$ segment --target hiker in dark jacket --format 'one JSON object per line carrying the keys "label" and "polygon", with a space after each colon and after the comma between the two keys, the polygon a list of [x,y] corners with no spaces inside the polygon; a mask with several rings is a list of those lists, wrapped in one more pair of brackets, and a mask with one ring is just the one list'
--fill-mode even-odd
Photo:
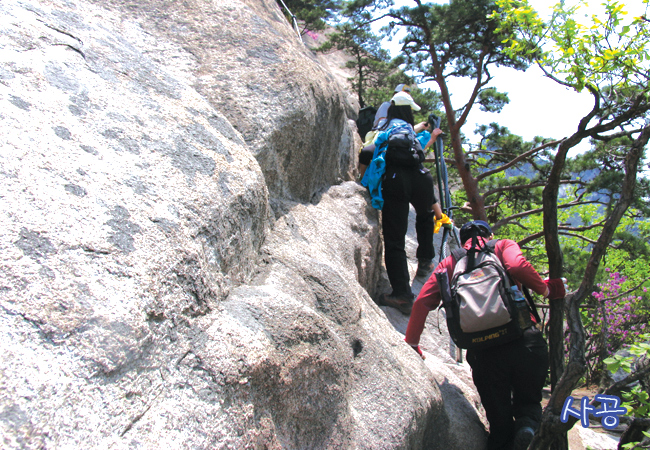
{"label": "hiker in dark jacket", "polygon": [[[439,221],[446,219],[435,196],[431,173],[421,164],[410,167],[394,166],[387,162],[381,188],[383,200],[382,217],[382,227],[384,239],[385,265],[392,290],[391,294],[383,294],[379,300],[379,304],[398,308],[403,314],[410,314],[414,297],[411,288],[411,283],[405,246],[405,238],[408,226],[409,205],[413,205],[416,212],[416,230],[418,245],[416,256],[419,262],[418,274],[423,277],[431,271],[434,254],[433,242],[434,220]],[[387,115],[387,119],[381,130],[388,130],[394,126],[409,124],[413,131],[414,120],[412,109],[421,109],[407,92],[398,92],[393,98]],[[369,155],[368,164],[376,145],[371,144],[361,152]],[[437,129],[432,131],[432,138],[442,132]]]}
{"label": "hiker in dark jacket", "polygon": [[[547,344],[541,332],[535,325],[525,330],[522,337],[502,345],[479,350],[467,350],[466,358],[472,369],[472,377],[481,398],[490,426],[488,441],[488,450],[526,449],[539,425],[542,416],[541,399],[549,364]],[[564,283],[561,279],[543,280],[523,255],[517,243],[507,238],[496,242],[495,253],[514,282],[550,299],[560,299],[566,295]],[[415,303],[406,331],[405,341],[424,357],[419,345],[420,338],[428,313],[440,305],[441,295],[435,273],[428,280],[422,288]],[[484,221],[473,221],[463,226],[460,231],[460,237],[466,249],[470,248],[473,236],[477,236],[481,246],[485,245],[493,236],[490,226]],[[456,264],[453,256],[449,256],[438,264],[434,272],[445,271],[450,278]],[[534,324],[536,320],[531,313],[531,319]]]}
{"label": "hiker in dark jacket", "polygon": [[[369,164],[372,158],[374,150],[374,140],[381,129],[386,129],[387,123],[388,110],[393,103],[393,99],[382,103],[376,112],[371,130],[363,136],[364,143],[359,153],[359,177],[362,179]],[[410,87],[405,84],[398,84],[394,91],[395,94],[403,92],[410,96]],[[418,132],[421,130],[415,130]]]}

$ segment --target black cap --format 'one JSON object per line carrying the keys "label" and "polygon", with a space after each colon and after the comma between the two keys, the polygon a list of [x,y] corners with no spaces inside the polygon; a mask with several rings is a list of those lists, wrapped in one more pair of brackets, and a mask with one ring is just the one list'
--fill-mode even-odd
{"label": "black cap", "polygon": [[486,222],[482,220],[476,220],[467,223],[462,226],[460,230],[460,234],[461,242],[464,243],[475,235],[478,236],[489,237],[492,233],[490,225]]}

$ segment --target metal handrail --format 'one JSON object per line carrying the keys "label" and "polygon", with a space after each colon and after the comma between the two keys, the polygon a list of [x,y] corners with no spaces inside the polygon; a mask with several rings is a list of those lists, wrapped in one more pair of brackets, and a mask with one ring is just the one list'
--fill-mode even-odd
{"label": "metal handrail", "polygon": [[280,0],[283,6],[290,15],[292,18],[292,22],[294,29],[298,36],[301,43],[303,43],[302,37],[300,32],[298,28],[298,24],[296,16],[292,13],[286,5],[283,0]]}

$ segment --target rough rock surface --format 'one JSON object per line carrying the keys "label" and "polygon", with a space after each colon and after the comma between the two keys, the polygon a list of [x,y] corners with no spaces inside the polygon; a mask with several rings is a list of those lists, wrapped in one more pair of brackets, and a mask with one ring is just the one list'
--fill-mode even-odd
{"label": "rough rock surface", "polygon": [[[378,213],[371,208],[364,190],[351,180],[355,156],[354,109],[334,76],[295,38],[273,0],[166,1],[2,0],[0,7],[0,228],[0,429],[3,448],[251,448],[466,449],[484,446],[484,426],[464,370],[433,356],[424,364],[405,343],[389,312],[376,306],[371,297],[381,281],[381,244]],[[473,442],[455,435],[461,429]]]}
{"label": "rough rock surface", "polygon": [[353,144],[356,134],[349,117],[355,113],[332,73],[320,64],[317,57],[305,49],[273,0],[187,0],[180,4],[157,0],[89,0],[96,4],[117,8],[122,16],[139,24],[156,38],[157,44],[150,49],[153,59],[165,65],[179,58],[183,69],[190,67],[194,75],[191,83],[214,107],[225,115],[240,133],[261,167],[272,198],[284,197],[307,202],[319,191],[343,179],[351,179],[356,155]]}

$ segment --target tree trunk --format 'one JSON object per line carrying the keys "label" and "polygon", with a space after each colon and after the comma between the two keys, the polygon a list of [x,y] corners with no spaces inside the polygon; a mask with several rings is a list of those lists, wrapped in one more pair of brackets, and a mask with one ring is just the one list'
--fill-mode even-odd
{"label": "tree trunk", "polygon": [[[650,125],[647,125],[634,143],[625,159],[625,174],[621,194],[605,224],[602,233],[594,246],[581,284],[577,291],[568,296],[567,307],[570,336],[569,362],[553,390],[548,404],[544,411],[540,427],[529,447],[530,450],[568,450],[567,432],[577,420],[570,420],[564,423],[559,420],[564,402],[579,382],[586,371],[585,348],[585,334],[583,329],[579,307],[581,303],[593,289],[596,273],[608,246],[621,219],[633,200],[636,180],[643,149],[650,139]],[[544,191],[544,201],[557,205],[557,190],[553,193],[553,184],[556,188],[559,184],[553,176],[558,163],[563,164],[569,144],[559,146],[563,153],[558,150],[560,160],[556,157],[548,186]],[[544,212],[544,225],[547,238],[547,248],[554,251],[549,257],[551,277],[561,276],[561,267],[553,267],[550,262],[561,260],[557,235],[548,237],[547,220],[547,210]],[[557,230],[557,221],[553,228],[549,223],[549,228]],[[577,138],[581,130],[569,139]],[[549,247],[549,242],[553,243],[557,248]],[[561,348],[563,343],[554,343]]]}
{"label": "tree trunk", "polygon": [[586,371],[586,362],[584,352],[584,343],[585,335],[580,316],[579,306],[582,300],[586,295],[579,290],[572,295],[568,296],[568,316],[571,333],[570,357],[567,366],[558,382],[544,411],[540,428],[529,446],[529,450],[568,450],[568,440],[567,433],[577,421],[573,418],[565,423],[560,422],[560,416],[565,399],[570,395]]}
{"label": "tree trunk", "polygon": [[624,444],[635,442],[639,442],[643,441],[647,437],[642,433],[650,429],[650,418],[634,418],[633,420],[625,430],[622,434],[619,441],[618,450],[622,449]]}
{"label": "tree trunk", "polygon": [[[472,217],[476,220],[487,220],[487,215],[485,210],[484,199],[479,192],[478,180],[471,175],[470,168],[465,159],[465,153],[462,148],[461,129],[472,106],[475,101],[481,86],[481,79],[485,63],[487,65],[486,54],[482,53],[479,59],[480,63],[476,69],[478,74],[472,95],[459,121],[456,116],[456,112],[452,105],[451,98],[444,74],[444,65],[438,58],[436,49],[429,43],[429,53],[431,57],[431,63],[432,71],[435,76],[434,80],[438,84],[448,123],[451,139],[450,138],[455,163],[465,189],[469,204],[472,210]],[[420,9],[418,13],[420,17],[420,28],[424,36],[423,42],[432,43],[432,31],[427,20]]]}
{"label": "tree trunk", "polygon": [[565,299],[549,300],[550,307],[549,312],[548,333],[547,335],[549,343],[549,363],[551,390],[554,390],[564,370],[564,328],[564,315]]}
{"label": "tree trunk", "polygon": [[462,148],[461,133],[461,123],[457,123],[456,118],[455,111],[451,103],[450,95],[445,81],[441,74],[437,78],[437,82],[440,89],[442,101],[444,105],[451,137],[451,142],[455,163],[465,189],[469,204],[472,210],[472,216],[474,220],[483,220],[487,221],[487,215],[485,210],[484,199],[479,192],[478,180],[472,176],[469,165],[465,159],[465,153]]}
{"label": "tree trunk", "polygon": [[[563,257],[559,241],[558,228],[557,209],[559,188],[568,150],[581,141],[583,137],[575,135],[561,143],[556,154],[551,172],[543,193],[543,221],[546,249],[549,267],[549,278],[561,278],[563,273]],[[564,299],[550,301],[548,334],[549,348],[551,388],[554,389],[564,370],[564,335],[563,331],[564,325],[564,311],[565,303]]]}

